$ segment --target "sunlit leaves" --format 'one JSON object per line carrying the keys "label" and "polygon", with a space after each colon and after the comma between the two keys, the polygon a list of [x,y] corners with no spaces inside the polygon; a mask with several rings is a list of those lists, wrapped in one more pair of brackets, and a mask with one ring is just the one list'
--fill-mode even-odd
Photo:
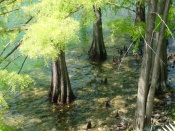
{"label": "sunlit leaves", "polygon": [[127,34],[131,36],[132,36],[133,41],[134,41],[139,38],[140,38],[145,35],[145,23],[141,22],[139,22],[134,25],[130,17],[126,17],[128,18],[120,18],[116,20],[109,23],[108,22],[108,27],[109,27],[111,32],[113,36],[118,35],[122,35]]}
{"label": "sunlit leaves", "polygon": [[21,89],[25,88],[34,83],[34,81],[27,75],[20,75],[15,72],[13,72],[9,73],[8,71],[4,70],[0,70],[0,86],[1,84],[0,88],[2,89],[6,88],[10,88],[11,86],[11,91],[14,92],[18,89],[18,90]]}
{"label": "sunlit leaves", "polygon": [[125,34],[132,35],[133,34],[133,30],[134,26],[132,23],[131,19],[129,18],[120,18],[114,21],[110,22],[107,24],[110,29],[111,33],[114,35],[121,35]]}
{"label": "sunlit leaves", "polygon": [[23,39],[23,43],[21,47],[20,48],[21,53],[24,54],[28,55],[29,57],[34,58],[42,57],[49,58],[49,57],[56,58],[60,50],[64,50],[65,44],[71,41],[72,40],[78,40],[78,38],[76,34],[76,32],[79,28],[79,23],[74,20],[70,18],[60,20],[58,19],[50,19],[45,18],[45,19],[40,20],[36,23],[31,25],[26,33],[26,34]]}
{"label": "sunlit leaves", "polygon": [[[32,84],[34,84],[34,80],[27,75],[20,75],[15,72],[11,72],[11,73],[6,70],[0,70],[0,91],[1,89],[0,96],[0,104],[1,104],[6,107],[7,107],[7,104],[3,97],[3,94],[5,91],[6,93],[9,89],[11,92],[16,92],[14,91],[19,90],[27,87],[31,85]],[[2,92],[3,90],[3,93]]]}

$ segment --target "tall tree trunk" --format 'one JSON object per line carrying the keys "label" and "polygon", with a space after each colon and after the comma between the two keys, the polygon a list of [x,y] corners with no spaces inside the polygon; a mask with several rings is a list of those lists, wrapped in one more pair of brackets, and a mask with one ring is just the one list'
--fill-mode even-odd
{"label": "tall tree trunk", "polygon": [[167,73],[168,75],[167,70],[167,46],[168,40],[166,39],[164,39],[162,50],[161,53],[162,51],[160,58],[161,56],[161,58],[163,62],[160,61],[159,64],[160,62],[160,86],[158,90],[160,91],[164,91],[168,90],[167,87],[167,77],[168,79]]}
{"label": "tall tree trunk", "polygon": [[106,60],[107,56],[107,55],[104,43],[103,36],[102,26],[101,13],[101,9],[96,5],[93,6],[93,7],[96,19],[96,22],[94,22],[93,27],[93,39],[90,50],[89,51],[89,56],[92,60],[97,61],[101,61]]}
{"label": "tall tree trunk", "polygon": [[[136,11],[135,24],[142,22],[145,23],[145,1],[144,0],[140,0],[136,2]],[[143,52],[144,42],[143,38],[139,38],[139,42],[138,51],[137,51],[140,56],[143,56]]]}
{"label": "tall tree trunk", "polygon": [[148,88],[150,76],[151,66],[151,51],[150,46],[152,49],[152,41],[153,43],[152,33],[154,29],[155,25],[155,14],[152,13],[155,12],[156,12],[156,8],[157,0],[149,0],[148,3],[148,11],[147,20],[146,27],[147,25],[146,32],[146,36],[144,48],[143,60],[142,61],[141,72],[138,84],[137,107],[136,112],[135,127],[137,131],[143,131],[144,127],[146,112],[146,103],[148,92]]}
{"label": "tall tree trunk", "polygon": [[140,0],[136,2],[136,14],[135,23],[140,22],[145,22],[145,4],[144,0],[140,1]]}
{"label": "tall tree trunk", "polygon": [[[159,81],[157,81],[156,85],[158,85],[156,89],[156,91],[157,93],[167,90],[167,85],[166,87],[167,83],[167,50],[166,52],[167,48],[167,40],[165,37],[162,42],[162,46],[163,46],[161,49],[161,53],[160,57],[161,61],[160,60],[158,65],[160,66],[159,73],[157,74],[159,77]],[[159,16],[163,16],[166,2],[168,1],[165,0],[161,0],[163,1],[159,1],[157,6],[158,10],[157,8],[157,13],[161,15]]]}
{"label": "tall tree trunk", "polygon": [[[153,70],[151,85],[149,91],[147,99],[146,108],[146,117],[145,126],[144,130],[146,131],[150,131],[151,127],[151,116],[153,108],[153,104],[155,91],[157,83],[159,79],[159,76],[161,75],[156,75],[159,73],[160,69],[160,64],[159,66],[161,60],[160,60],[163,46],[165,30],[165,25],[162,21],[161,27],[159,33],[159,37],[157,41],[158,41],[157,43],[157,47],[155,60]],[[162,18],[165,23],[166,23],[170,4],[170,0],[166,0],[166,2],[163,9],[164,9],[163,18]]]}
{"label": "tall tree trunk", "polygon": [[[154,62],[154,66],[152,70],[151,71],[151,66],[152,58],[153,58],[151,54],[150,48],[152,48],[153,37],[153,32],[155,27],[154,22],[155,24],[155,14],[157,11],[156,6],[157,8],[158,2],[157,0],[149,0],[148,3],[148,9],[146,34],[146,38],[145,43],[149,45],[149,47],[147,46],[145,46],[144,51],[143,61],[142,62],[141,75],[139,79],[138,86],[137,106],[136,115],[136,130],[139,131],[150,131],[151,127],[151,115],[153,107],[153,102],[155,91],[156,86],[158,81],[160,77],[159,76],[160,67],[159,64],[163,46],[164,34],[165,30],[165,26],[163,22],[162,22],[160,30],[158,34],[157,44],[156,54]],[[166,21],[166,17],[168,12],[170,1],[171,0],[167,0],[166,3],[163,8],[164,13],[163,15],[163,19],[165,23]],[[151,79],[151,84],[150,82]]]}
{"label": "tall tree trunk", "polygon": [[58,56],[58,59],[56,61],[52,61],[52,73],[51,86],[49,94],[50,100],[53,103],[63,104],[67,103],[67,104],[71,102],[75,99],[75,96],[72,91],[70,82],[66,65],[65,58],[65,54],[62,50]]}

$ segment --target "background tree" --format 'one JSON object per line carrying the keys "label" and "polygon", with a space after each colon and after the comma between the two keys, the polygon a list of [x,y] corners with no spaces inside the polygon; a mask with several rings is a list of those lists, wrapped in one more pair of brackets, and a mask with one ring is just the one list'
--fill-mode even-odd
{"label": "background tree", "polygon": [[[68,103],[74,100],[76,98],[75,97],[71,89],[70,81],[68,75],[65,59],[65,52],[66,44],[69,42],[77,42],[78,38],[79,37],[75,34],[79,29],[79,25],[77,21],[76,21],[72,18],[69,17],[72,12],[77,11],[77,7],[72,7],[71,4],[60,1],[48,1],[47,0],[37,3],[26,9],[30,14],[34,17],[35,21],[34,23],[30,25],[23,39],[23,43],[21,47],[20,48],[21,53],[27,55],[31,58],[35,58],[42,57],[47,60],[52,59],[52,73],[51,86],[49,94],[50,101],[56,103]],[[46,7],[47,5],[47,10],[43,7]]]}
{"label": "background tree", "polygon": [[93,5],[93,8],[96,20],[95,21],[93,25],[93,39],[90,50],[89,51],[89,55],[92,60],[101,61],[106,59],[107,57],[107,55],[104,43],[103,36],[102,25],[101,12],[101,8],[97,6],[99,5]]}

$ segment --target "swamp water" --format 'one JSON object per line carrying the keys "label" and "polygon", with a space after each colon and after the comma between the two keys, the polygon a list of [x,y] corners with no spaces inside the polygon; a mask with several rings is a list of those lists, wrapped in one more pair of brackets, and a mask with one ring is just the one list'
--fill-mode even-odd
{"label": "swamp water", "polygon": [[[50,85],[50,66],[46,67],[44,66],[44,62],[40,60],[34,62],[30,60],[26,62],[22,73],[29,73],[32,78],[35,79],[36,83],[34,86],[27,88],[16,94],[11,94],[6,97],[9,107],[9,109],[0,114],[3,115],[1,119],[5,124],[12,128],[8,130],[29,131],[48,131],[61,130],[69,131],[85,130],[88,121],[91,121],[92,125],[92,130],[103,130],[101,131],[113,130],[114,125],[121,122],[114,117],[116,112],[119,111],[119,115],[125,120],[130,123],[133,123],[135,105],[136,103],[137,83],[139,74],[140,60],[132,57],[130,52],[123,60],[120,69],[118,69],[118,65],[112,65],[112,56],[118,57],[117,50],[119,48],[123,49],[123,45],[129,46],[130,43],[127,42],[129,38],[125,37],[117,37],[117,43],[112,42],[109,37],[105,39],[105,40],[108,57],[106,61],[102,63],[91,63],[88,59],[87,52],[91,45],[84,45],[82,44],[74,46],[69,47],[69,51],[66,55],[67,66],[69,73],[70,79],[74,94],[77,96],[76,100],[70,105],[65,106],[61,108],[57,105],[53,105],[49,103],[47,96]],[[111,107],[107,109],[105,107],[105,101],[109,101]],[[109,83],[105,84],[100,82],[106,78],[107,78]],[[90,41],[87,43],[91,43]]]}

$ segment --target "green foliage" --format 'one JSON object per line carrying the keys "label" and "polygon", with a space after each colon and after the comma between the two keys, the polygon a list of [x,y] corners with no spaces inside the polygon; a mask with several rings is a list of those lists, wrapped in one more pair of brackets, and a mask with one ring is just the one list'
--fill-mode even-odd
{"label": "green foliage", "polygon": [[31,58],[34,58],[43,57],[46,59],[51,58],[55,59],[60,51],[61,50],[65,50],[65,46],[68,42],[72,42],[77,43],[78,41],[77,31],[79,30],[79,23],[75,20],[72,18],[68,17],[70,13],[74,10],[74,6],[73,6],[68,3],[64,2],[60,0],[54,0],[50,1],[46,0],[44,0],[31,6],[24,8],[26,12],[27,13],[33,16],[35,20],[33,24],[30,25],[24,36],[22,45],[20,48],[21,53],[27,55]]}
{"label": "green foliage", "polygon": [[[11,92],[15,92],[16,90],[23,89],[29,86],[34,83],[33,79],[32,79],[27,75],[20,75],[15,72],[11,72],[11,73],[6,70],[0,70],[0,91],[1,89],[0,96],[0,104],[6,107],[7,107],[7,104],[3,97],[3,93],[6,92],[8,91],[6,90],[10,89]],[[3,92],[2,94],[2,90]]]}
{"label": "green foliage", "polygon": [[60,50],[64,50],[66,42],[67,43],[71,41],[69,40],[78,40],[78,38],[75,32],[79,29],[79,25],[78,22],[70,18],[60,20],[52,18],[48,18],[41,20],[37,21],[37,23],[31,25],[25,35],[23,39],[23,43],[21,47],[20,48],[21,53],[24,54],[28,55],[29,57],[34,58],[43,57],[47,59],[51,57],[52,58],[56,58]]}
{"label": "green foliage", "polygon": [[139,38],[143,38],[141,37],[144,36],[145,32],[145,23],[141,22],[139,22],[134,25],[132,22],[131,18],[129,17],[125,18],[120,18],[107,24],[110,29],[112,36],[119,35],[124,35],[126,34],[132,36],[132,40],[135,41]]}
{"label": "green foliage", "polygon": [[114,21],[108,23],[107,26],[109,27],[112,34],[113,35],[121,35],[125,34],[132,35],[133,33],[133,25],[130,18],[121,18],[117,19]]}
{"label": "green foliage", "polygon": [[3,94],[0,90],[0,108],[4,108],[3,107],[7,108],[8,106],[8,105],[4,99]]}
{"label": "green foliage", "polygon": [[0,39],[0,43],[3,43],[8,41],[9,42],[13,43],[18,35],[20,30],[21,30],[22,24],[22,23],[26,17],[27,16],[24,16],[21,8],[22,4],[31,2],[33,0],[17,0],[13,1],[9,0],[4,0],[0,2],[0,32],[1,36]]}
{"label": "green foliage", "polygon": [[[175,6],[171,6],[169,12],[168,16],[168,20],[167,24],[169,29],[174,29],[175,21]],[[166,33],[165,31],[166,37],[171,36],[173,36],[172,32],[170,32],[166,27]]]}
{"label": "green foliage", "polygon": [[3,88],[7,88],[11,87],[11,91],[14,92],[15,92],[16,89],[23,89],[34,83],[34,81],[28,76],[30,75],[20,75],[15,72],[9,72],[6,70],[0,70],[0,83],[2,90]]}

